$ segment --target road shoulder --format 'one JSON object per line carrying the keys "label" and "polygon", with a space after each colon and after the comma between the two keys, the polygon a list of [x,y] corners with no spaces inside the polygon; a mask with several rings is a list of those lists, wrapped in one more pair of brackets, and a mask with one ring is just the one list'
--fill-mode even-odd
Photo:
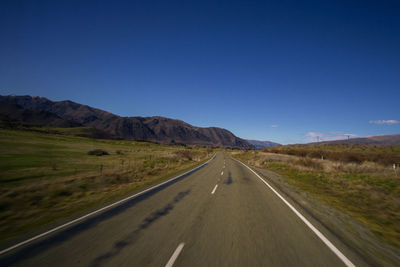
{"label": "road shoulder", "polygon": [[288,183],[285,178],[271,171],[251,166],[251,168],[283,195],[290,203],[300,210],[304,216],[320,229],[323,234],[327,236],[337,244],[339,248],[344,250],[350,257],[357,266],[394,266],[399,260],[399,256],[395,253],[396,249],[388,245],[383,243],[375,237],[373,233],[354,219],[340,211],[314,198],[309,194],[297,188],[293,185]]}

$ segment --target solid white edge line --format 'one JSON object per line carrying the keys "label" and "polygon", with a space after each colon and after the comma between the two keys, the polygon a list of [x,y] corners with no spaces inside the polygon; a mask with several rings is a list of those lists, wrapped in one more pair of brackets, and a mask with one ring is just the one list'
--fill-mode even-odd
{"label": "solid white edge line", "polygon": [[184,243],[180,243],[169,260],[165,266],[166,267],[172,267],[177,258],[182,250],[185,244]]}
{"label": "solid white edge line", "polygon": [[184,173],[177,176],[166,181],[144,190],[131,196],[125,198],[116,202],[94,211],[64,224],[54,228],[50,230],[14,245],[1,251],[0,250],[0,255],[4,254],[10,251],[28,243],[61,229],[80,221],[91,216],[96,214],[127,201],[143,194],[154,189],[181,177],[202,167],[208,163],[215,158],[216,154],[214,154],[209,160],[202,164]]}
{"label": "solid white edge line", "polygon": [[214,194],[218,186],[218,185],[217,183],[211,193],[212,194]]}
{"label": "solid white edge line", "polygon": [[246,167],[252,172],[266,185],[288,206],[312,231],[321,239],[330,250],[340,258],[345,265],[351,267],[355,267],[355,265],[340,251],[315,227],[298,211],[285,199],[270,185],[263,179],[253,170],[245,164],[235,159],[237,161],[242,164]]}

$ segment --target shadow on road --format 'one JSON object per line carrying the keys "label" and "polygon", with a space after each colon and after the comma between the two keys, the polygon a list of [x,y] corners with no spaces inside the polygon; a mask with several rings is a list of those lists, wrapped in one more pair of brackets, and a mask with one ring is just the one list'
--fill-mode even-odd
{"label": "shadow on road", "polygon": [[226,180],[225,182],[224,180],[224,184],[230,185],[230,183],[231,185],[233,181],[232,178],[231,173],[229,170],[228,177]]}
{"label": "shadow on road", "polygon": [[175,204],[182,200],[185,196],[189,194],[191,190],[190,189],[179,193],[175,196],[173,200],[166,204],[163,208],[159,209],[152,213],[143,220],[139,227],[130,233],[124,238],[114,243],[113,248],[108,252],[98,257],[92,262],[90,266],[100,266],[104,262],[113,257],[117,256],[124,248],[133,243],[134,243],[139,236],[140,232],[148,227],[157,220],[163,216],[167,215],[170,211],[174,208]]}

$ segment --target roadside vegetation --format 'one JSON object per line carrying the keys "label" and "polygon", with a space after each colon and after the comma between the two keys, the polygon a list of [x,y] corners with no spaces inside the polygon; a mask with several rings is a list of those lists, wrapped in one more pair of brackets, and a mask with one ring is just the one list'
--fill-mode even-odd
{"label": "roadside vegetation", "polygon": [[369,145],[349,144],[351,145],[338,145],[325,144],[321,145],[295,145],[274,147],[265,149],[264,151],[273,153],[284,154],[317,159],[325,159],[338,162],[349,163],[353,163],[372,162],[387,166],[391,166],[395,163],[400,163],[400,146]]}
{"label": "roadside vegetation", "polygon": [[363,224],[383,240],[400,248],[400,169],[393,169],[393,163],[400,163],[400,146],[377,146],[361,145],[341,146],[330,145],[328,146],[288,146],[268,149],[261,151],[243,151],[231,152],[234,157],[253,166],[271,170],[285,177],[289,183],[304,191],[309,193],[314,197],[350,215]]}
{"label": "roadside vegetation", "polygon": [[214,152],[209,149],[196,147],[168,146],[145,142],[93,139],[69,135],[62,129],[48,130],[49,133],[4,129],[0,129],[0,241],[5,240],[55,221],[61,218],[95,206],[156,182],[170,176],[194,167],[209,158]]}

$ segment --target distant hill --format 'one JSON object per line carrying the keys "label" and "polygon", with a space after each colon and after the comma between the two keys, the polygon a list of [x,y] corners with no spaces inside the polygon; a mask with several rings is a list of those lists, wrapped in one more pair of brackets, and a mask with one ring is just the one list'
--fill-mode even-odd
{"label": "distant hill", "polygon": [[0,128],[6,128],[32,131],[59,134],[66,134],[84,137],[100,139],[118,139],[117,137],[95,128],[91,127],[87,127],[75,122],[63,119],[55,114],[45,111],[36,111],[22,108],[21,106],[12,103],[0,101]]}
{"label": "distant hill", "polygon": [[356,138],[352,138],[347,140],[343,140],[327,141],[316,143],[309,143],[309,145],[330,144],[355,144],[376,145],[400,145],[400,134],[395,134],[391,135],[383,135],[366,137]]}
{"label": "distant hill", "polygon": [[[19,96],[10,95],[8,96],[0,96],[0,102],[10,103],[34,112],[46,112],[54,115],[66,121],[95,128],[105,132],[111,135],[125,139],[149,141],[167,144],[179,144],[222,147],[243,148],[253,148],[253,146],[243,139],[237,137],[227,130],[215,127],[202,128],[193,126],[180,120],[166,118],[157,116],[153,117],[121,117],[111,113],[85,105],[79,104],[68,100],[64,101],[52,101],[43,97]],[[4,109],[7,110],[7,106],[2,103]]]}
{"label": "distant hill", "polygon": [[245,140],[252,145],[257,149],[267,148],[270,147],[279,146],[280,144],[269,141],[265,141],[251,140]]}
{"label": "distant hill", "polygon": [[74,122],[63,119],[55,114],[43,110],[39,111],[29,110],[24,108],[19,105],[13,103],[5,102],[1,102],[0,109],[0,115],[2,116],[2,120],[6,120],[24,122],[29,123],[35,125],[41,125],[57,127],[73,127],[82,126],[78,123]]}

